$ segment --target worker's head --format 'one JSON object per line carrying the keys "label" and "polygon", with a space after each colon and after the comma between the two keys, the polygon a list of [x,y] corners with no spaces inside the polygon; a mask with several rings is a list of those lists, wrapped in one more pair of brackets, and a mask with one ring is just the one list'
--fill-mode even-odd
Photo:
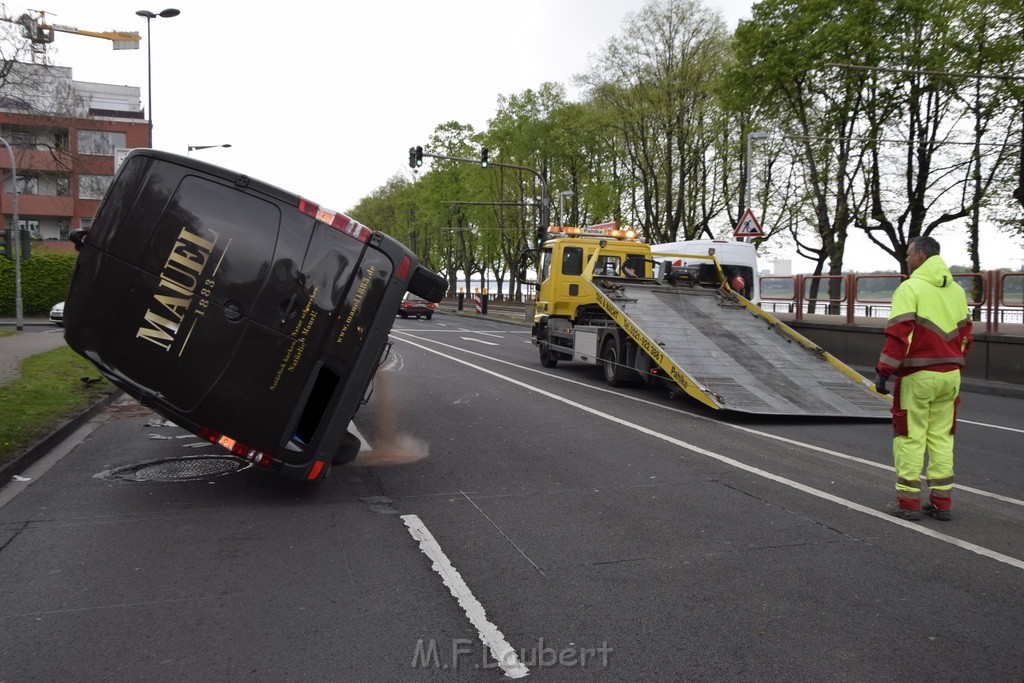
{"label": "worker's head", "polygon": [[911,241],[908,246],[907,257],[908,272],[912,273],[929,258],[940,253],[940,245],[935,239],[927,236],[922,236]]}

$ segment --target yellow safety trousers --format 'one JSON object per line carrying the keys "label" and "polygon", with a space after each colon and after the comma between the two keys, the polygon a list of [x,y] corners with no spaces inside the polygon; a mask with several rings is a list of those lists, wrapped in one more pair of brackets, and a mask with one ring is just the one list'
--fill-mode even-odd
{"label": "yellow safety trousers", "polygon": [[926,450],[928,455],[927,480],[932,495],[936,497],[949,497],[953,484],[953,455],[956,414],[961,377],[958,371],[942,372],[923,370],[898,378],[897,403],[892,409],[895,434],[893,448],[897,478],[896,491],[898,497],[918,499],[920,495],[920,477],[923,470]]}

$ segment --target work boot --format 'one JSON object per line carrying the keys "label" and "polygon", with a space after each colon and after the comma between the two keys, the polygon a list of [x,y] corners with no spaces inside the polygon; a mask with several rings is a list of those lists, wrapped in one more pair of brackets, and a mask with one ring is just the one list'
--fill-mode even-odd
{"label": "work boot", "polygon": [[888,514],[906,520],[917,520],[921,519],[921,515],[920,511],[902,507],[898,502],[893,501],[887,504],[884,511]]}
{"label": "work boot", "polygon": [[922,504],[921,511],[940,521],[951,521],[951,510],[947,509],[943,510],[936,507],[929,501],[927,501]]}

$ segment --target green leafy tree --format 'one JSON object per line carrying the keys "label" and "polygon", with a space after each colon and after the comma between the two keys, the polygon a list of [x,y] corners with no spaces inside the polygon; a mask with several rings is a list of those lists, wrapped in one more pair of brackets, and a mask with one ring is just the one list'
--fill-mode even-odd
{"label": "green leafy tree", "polygon": [[705,229],[726,207],[714,177],[721,121],[713,97],[716,80],[727,58],[728,35],[720,15],[694,0],[652,0],[639,13],[627,15],[622,31],[598,53],[593,68],[580,79],[588,88],[591,102],[600,112],[599,118],[616,164],[615,174],[627,177],[624,199],[627,216],[635,222],[650,242],[674,241],[679,236],[692,237]]}

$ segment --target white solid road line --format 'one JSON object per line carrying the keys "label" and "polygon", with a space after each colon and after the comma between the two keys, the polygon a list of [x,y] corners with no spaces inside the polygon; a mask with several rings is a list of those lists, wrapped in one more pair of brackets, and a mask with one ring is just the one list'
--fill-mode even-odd
{"label": "white solid road line", "polygon": [[[558,376],[544,370],[522,366],[514,363],[421,337],[413,337],[422,341],[433,343],[532,373],[540,374],[549,378],[583,387],[595,391],[612,394],[632,401],[670,412],[687,415],[689,417],[711,422],[733,429],[774,440],[890,472],[894,472],[893,466],[880,463],[836,451],[812,444],[755,429],[721,421],[712,418],[626,394],[620,391]],[[957,490],[1019,506],[1024,507],[1024,500],[979,489],[958,483]],[[958,422],[988,428],[1011,431],[1024,431],[1003,426],[960,419]],[[927,478],[922,474],[922,481]]]}
{"label": "white solid road line", "polygon": [[[934,530],[926,526],[897,518],[886,513],[752,466],[709,450],[657,432],[555,394],[518,380],[407,339],[401,340],[420,349],[466,366],[595,416],[661,440],[736,468],[800,491],[821,499],[829,501],[888,523],[895,524],[915,532],[978,554],[1024,571],[1024,561]],[[458,348],[460,352],[472,353]]]}
{"label": "white solid road line", "polygon": [[478,632],[480,638],[488,648],[500,667],[508,678],[521,678],[527,676],[529,672],[528,668],[522,664],[515,650],[505,639],[498,627],[488,620],[485,609],[472,593],[458,571],[451,563],[430,532],[416,515],[409,514],[401,516],[414,540],[418,541],[420,549],[432,562],[432,567],[441,577],[445,585],[456,599]]}

